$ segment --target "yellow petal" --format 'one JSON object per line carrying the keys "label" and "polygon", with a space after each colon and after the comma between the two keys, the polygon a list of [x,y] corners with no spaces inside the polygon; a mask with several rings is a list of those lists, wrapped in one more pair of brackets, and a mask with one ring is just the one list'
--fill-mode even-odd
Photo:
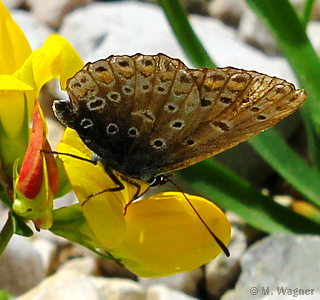
{"label": "yellow petal", "polygon": [[59,144],[57,148],[59,152],[72,154],[78,156],[79,158],[73,158],[66,155],[58,155],[62,161],[72,187],[75,192],[80,203],[86,202],[82,208],[85,216],[90,226],[100,242],[107,248],[113,248],[118,246],[123,240],[126,230],[126,226],[123,214],[126,199],[122,192],[106,192],[95,196],[86,201],[89,196],[102,191],[108,188],[117,186],[109,177],[101,164],[95,165],[89,162],[78,159],[81,157],[91,159],[92,152],[86,148],[74,130],[67,129],[62,140]]}
{"label": "yellow petal", "polygon": [[28,42],[26,38],[23,33],[19,27],[13,20],[10,14],[6,8],[0,0],[0,3],[0,62],[0,74],[13,74],[17,69],[21,67],[24,62],[31,53],[32,51]]}
{"label": "yellow petal", "polygon": [[32,87],[26,83],[11,75],[2,74],[1,76],[0,74],[0,91],[5,90],[10,90],[21,91],[21,92],[33,90],[33,87]]}
{"label": "yellow petal", "polygon": [[34,105],[34,101],[36,97],[35,91],[25,91],[25,92],[14,90],[0,90],[0,118],[3,128],[8,136],[13,140],[14,140],[20,131],[25,117],[25,97],[27,98],[28,112],[28,119],[30,119],[32,114]]}
{"label": "yellow petal", "polygon": [[50,80],[57,77],[60,81],[63,88],[65,87],[66,80],[74,75],[76,71],[77,71],[83,67],[83,62],[79,56],[68,42],[61,36],[54,34],[47,39],[42,47],[33,52],[20,69],[13,75],[33,87],[39,92],[43,85]]}
{"label": "yellow petal", "polygon": [[17,136],[21,129],[22,124],[25,116],[25,96],[27,97],[28,111],[28,119],[32,118],[31,117],[34,105],[34,100],[37,95],[31,86],[20,80],[11,75],[0,75],[0,118],[3,128],[8,136],[13,142],[15,145],[15,140]]}
{"label": "yellow petal", "polygon": [[[34,99],[35,95],[35,91],[28,91],[24,93],[20,91],[10,90],[0,90],[0,156],[2,164],[2,169],[6,174],[7,179],[11,181],[12,177],[12,168],[15,160],[20,158],[22,159],[26,150],[28,142],[28,129],[23,127],[28,125],[25,119],[25,96],[29,99]],[[32,114],[33,105],[30,105],[29,111],[30,111],[29,115]],[[31,100],[29,104],[33,104]]]}
{"label": "yellow petal", "polygon": [[[194,269],[210,261],[223,251],[222,250],[193,210],[190,205],[180,192],[166,192],[134,203],[129,206],[126,214],[127,232],[126,238],[119,248],[111,252],[115,256],[121,258],[121,262],[128,268],[136,274],[145,277],[169,275]],[[226,245],[229,243],[231,229],[230,224],[225,215],[216,205],[203,198],[185,194],[206,223],[216,236]]]}

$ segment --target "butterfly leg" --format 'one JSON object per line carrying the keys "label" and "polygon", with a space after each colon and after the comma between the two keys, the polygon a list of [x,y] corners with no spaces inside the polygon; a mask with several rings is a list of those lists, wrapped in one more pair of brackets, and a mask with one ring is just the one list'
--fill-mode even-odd
{"label": "butterfly leg", "polygon": [[[125,189],[124,185],[123,184],[114,173],[110,168],[105,166],[105,170],[108,175],[113,182],[117,185],[116,187],[108,188],[99,192],[89,195],[82,204],[82,206],[84,206],[86,202],[92,198],[93,197],[101,194],[107,192],[116,192]],[[126,214],[128,206],[135,200],[140,196],[141,187],[140,184],[134,181],[132,181],[128,182],[138,188],[131,200],[125,205],[124,210],[124,215]]]}
{"label": "butterfly leg", "polygon": [[137,187],[137,191],[136,192],[132,198],[125,206],[124,211],[124,215],[126,215],[127,209],[130,204],[140,196],[141,186],[138,182],[132,181],[128,182],[136,187]]}
{"label": "butterfly leg", "polygon": [[[109,167],[105,166],[104,168],[106,172],[111,179],[117,186],[112,188],[108,188],[96,193],[94,193],[88,196],[81,205],[84,206],[86,202],[92,198],[93,197],[101,194],[107,192],[116,192],[125,189],[124,185],[123,184],[113,172]],[[52,154],[63,155],[67,156],[81,160],[97,165],[97,161],[84,158],[73,154],[54,151],[50,150],[51,151],[42,149],[41,152],[46,153]],[[134,181],[130,181],[129,183],[137,187],[137,190],[133,197],[125,206],[124,211],[124,215],[126,214],[127,208],[132,202],[140,196],[141,187],[138,183]]]}
{"label": "butterfly leg", "polygon": [[113,172],[111,169],[105,166],[105,170],[108,175],[113,182],[117,185],[116,187],[108,188],[96,193],[89,195],[81,205],[84,206],[87,202],[89,200],[93,197],[101,194],[107,192],[115,192],[120,191],[125,189],[124,185],[123,184]]}

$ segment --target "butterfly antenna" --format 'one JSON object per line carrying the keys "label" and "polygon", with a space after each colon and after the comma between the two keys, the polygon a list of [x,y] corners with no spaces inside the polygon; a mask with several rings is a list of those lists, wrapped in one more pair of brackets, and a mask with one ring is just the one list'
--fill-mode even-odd
{"label": "butterfly antenna", "polygon": [[224,244],[212,231],[206,223],[202,218],[194,206],[185,194],[180,188],[178,185],[173,182],[170,178],[166,176],[167,181],[171,183],[174,186],[181,192],[188,203],[201,221],[204,225],[211,235],[215,240],[219,246],[223,251],[228,258],[230,255],[230,253],[228,249]]}
{"label": "butterfly antenna", "polygon": [[45,150],[41,149],[40,152],[46,153],[48,154],[52,154],[63,155],[78,159],[84,161],[91,163],[95,165],[97,165],[98,162],[94,160],[88,159],[83,157],[68,153],[58,152],[59,151]]}

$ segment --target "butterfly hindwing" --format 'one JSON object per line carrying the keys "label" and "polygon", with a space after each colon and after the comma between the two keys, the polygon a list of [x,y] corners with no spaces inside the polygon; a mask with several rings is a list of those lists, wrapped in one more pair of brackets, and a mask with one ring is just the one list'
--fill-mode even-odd
{"label": "butterfly hindwing", "polygon": [[133,56],[113,56],[87,65],[68,81],[67,88],[71,103],[66,111],[60,111],[56,105],[56,114],[62,122],[76,130],[86,145],[114,169],[126,176],[142,180],[148,180],[157,175],[185,167],[230,148],[259,132],[272,126],[277,122],[293,112],[306,100],[307,96],[305,91],[295,89],[293,85],[284,80],[251,71],[247,71],[233,68],[201,69],[188,69],[180,60],[171,58],[163,54],[153,55],[137,54]]}

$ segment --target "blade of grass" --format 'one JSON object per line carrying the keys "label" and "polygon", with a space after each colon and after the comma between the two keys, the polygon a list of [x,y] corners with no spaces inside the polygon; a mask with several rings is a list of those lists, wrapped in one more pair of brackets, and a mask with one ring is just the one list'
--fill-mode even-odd
{"label": "blade of grass", "polygon": [[231,173],[212,161],[207,160],[180,171],[182,178],[194,178],[189,183],[191,187],[201,191],[201,194],[222,208],[234,211],[245,220],[249,224],[265,232],[272,233],[284,232],[307,233],[320,234],[320,224],[317,223],[273,201],[270,197],[263,195],[258,191],[252,188],[250,184]]}
{"label": "blade of grass", "polygon": [[310,148],[309,149],[315,166],[320,170],[320,107],[319,103],[320,91],[320,62],[318,57],[308,38],[304,29],[298,17],[290,3],[286,0],[246,0],[247,3],[266,25],[274,36],[280,49],[290,63],[302,87],[305,88],[309,95],[309,99],[305,103],[302,108],[302,113],[306,126]]}
{"label": "blade of grass", "polygon": [[210,58],[208,54],[195,33],[194,32],[187,18],[185,10],[182,7],[179,1],[165,0],[158,0],[159,5],[161,5],[170,24],[175,34],[178,39],[181,46],[189,59],[195,66],[200,67],[206,67],[215,68],[216,66]]}
{"label": "blade of grass", "polygon": [[[268,129],[268,135],[261,135],[261,134],[250,140],[251,145],[262,155],[267,162],[271,165],[291,184],[317,206],[319,206],[319,199],[320,195],[319,188],[314,185],[315,180],[311,180],[312,175],[315,175],[315,179],[320,175],[310,168],[297,154],[293,152],[291,148],[281,139],[279,137],[274,129]],[[175,14],[175,9],[178,5],[176,0],[169,1],[162,1],[158,2],[162,5],[166,14],[170,14],[169,20],[171,25],[179,28],[179,22],[184,24],[189,22],[187,21],[186,14],[182,13]],[[197,57],[197,53],[192,44],[193,43],[191,39],[186,38],[185,33],[188,31],[181,32],[174,30],[179,41],[185,50],[185,48],[190,49],[189,57],[195,66],[200,67],[195,58]],[[305,178],[307,175],[300,175],[304,172],[310,172],[309,181],[304,179],[301,183],[301,177]],[[194,178],[191,175],[190,178],[185,178],[189,183],[193,183]],[[286,169],[290,165],[291,172],[287,172]],[[194,34],[189,23],[188,29]],[[215,187],[220,188],[217,186],[218,182],[214,182]],[[291,157],[291,160],[283,159],[287,157]],[[196,188],[196,190],[200,192],[202,188]],[[301,24],[295,24],[297,26],[301,28]],[[204,49],[202,45],[197,45],[202,49]],[[297,166],[295,160],[297,157]],[[300,170],[299,172],[295,172],[295,170]],[[277,151],[273,151],[273,149],[277,149]],[[281,2],[277,0],[276,3]],[[179,10],[182,9],[180,5]]]}
{"label": "blade of grass", "polygon": [[301,17],[301,22],[304,27],[305,28],[306,28],[311,18],[313,6],[314,6],[315,0],[306,0],[304,3],[304,5]]}
{"label": "blade of grass", "polygon": [[320,174],[314,169],[308,166],[297,153],[290,149],[283,151],[283,149],[287,146],[278,133],[274,130],[266,130],[266,131],[250,139],[249,142],[259,154],[291,184],[298,190],[316,206],[320,208]]}

